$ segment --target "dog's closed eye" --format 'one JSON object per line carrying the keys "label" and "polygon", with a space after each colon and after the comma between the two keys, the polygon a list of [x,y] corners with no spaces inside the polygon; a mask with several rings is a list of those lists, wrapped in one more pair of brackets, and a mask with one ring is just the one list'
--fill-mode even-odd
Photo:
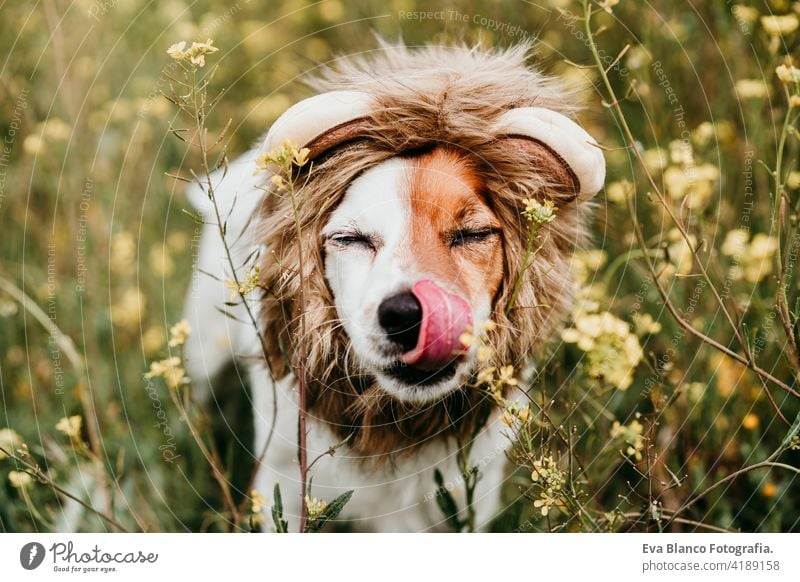
{"label": "dog's closed eye", "polygon": [[461,247],[485,242],[499,235],[499,229],[494,227],[482,227],[480,228],[466,228],[458,229],[449,234],[449,238],[450,248]]}
{"label": "dog's closed eye", "polygon": [[330,234],[325,237],[326,242],[340,248],[362,248],[375,252],[378,242],[377,237],[357,231],[345,231],[343,232],[335,232]]}

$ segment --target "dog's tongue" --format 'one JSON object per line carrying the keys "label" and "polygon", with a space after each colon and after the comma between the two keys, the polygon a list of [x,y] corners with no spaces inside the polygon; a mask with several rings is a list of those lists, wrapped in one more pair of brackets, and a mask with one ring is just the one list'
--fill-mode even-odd
{"label": "dog's tongue", "polygon": [[420,303],[422,310],[422,318],[417,345],[410,351],[402,355],[400,359],[406,364],[423,369],[439,369],[451,361],[467,348],[460,341],[460,336],[472,326],[472,318],[469,304],[460,296],[446,292],[430,280],[422,280],[413,285],[412,292]]}

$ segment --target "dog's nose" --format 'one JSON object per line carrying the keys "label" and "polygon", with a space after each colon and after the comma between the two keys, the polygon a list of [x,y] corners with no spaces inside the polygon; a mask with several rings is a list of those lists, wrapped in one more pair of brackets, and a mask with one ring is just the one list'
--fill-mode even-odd
{"label": "dog's nose", "polygon": [[404,292],[386,298],[378,307],[378,322],[386,332],[390,340],[398,344],[406,351],[412,350],[417,345],[422,319],[422,308],[418,299],[410,292]]}

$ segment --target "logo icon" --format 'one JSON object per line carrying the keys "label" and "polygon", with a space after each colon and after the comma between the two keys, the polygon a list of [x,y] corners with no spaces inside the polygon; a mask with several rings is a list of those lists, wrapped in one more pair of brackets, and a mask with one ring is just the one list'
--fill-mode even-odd
{"label": "logo icon", "polygon": [[45,557],[45,549],[43,545],[37,542],[30,542],[23,546],[20,552],[20,562],[23,568],[27,570],[33,570],[40,566]]}

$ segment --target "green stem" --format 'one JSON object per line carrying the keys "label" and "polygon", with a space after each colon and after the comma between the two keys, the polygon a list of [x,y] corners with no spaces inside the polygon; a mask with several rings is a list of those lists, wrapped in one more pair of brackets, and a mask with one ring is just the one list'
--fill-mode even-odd
{"label": "green stem", "polygon": [[506,316],[513,310],[516,299],[520,291],[524,277],[529,265],[530,258],[532,254],[533,244],[537,234],[539,225],[534,221],[531,221],[524,259],[510,299],[506,308]]}

